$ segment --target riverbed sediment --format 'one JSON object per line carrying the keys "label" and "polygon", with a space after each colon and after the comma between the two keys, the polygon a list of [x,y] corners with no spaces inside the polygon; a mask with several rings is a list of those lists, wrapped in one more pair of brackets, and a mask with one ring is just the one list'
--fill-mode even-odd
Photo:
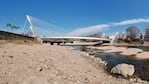
{"label": "riverbed sediment", "polygon": [[114,53],[118,53],[124,56],[132,56],[138,60],[140,60],[149,59],[149,52],[147,51],[143,51],[142,49],[136,48],[121,47],[111,46],[107,46],[95,47],[92,46],[88,48],[101,50],[106,53],[111,53],[109,52]]}

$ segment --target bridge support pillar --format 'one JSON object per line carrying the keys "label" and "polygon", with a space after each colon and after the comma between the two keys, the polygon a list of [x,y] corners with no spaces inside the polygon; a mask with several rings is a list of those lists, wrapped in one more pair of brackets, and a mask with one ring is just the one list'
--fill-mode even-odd
{"label": "bridge support pillar", "polygon": [[52,42],[49,44],[53,45],[55,43]]}
{"label": "bridge support pillar", "polygon": [[58,42],[57,45],[60,45],[60,42]]}

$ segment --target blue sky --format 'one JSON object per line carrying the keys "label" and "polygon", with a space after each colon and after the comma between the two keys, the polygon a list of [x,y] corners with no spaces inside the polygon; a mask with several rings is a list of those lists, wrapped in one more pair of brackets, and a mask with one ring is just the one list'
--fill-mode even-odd
{"label": "blue sky", "polygon": [[[87,28],[92,29],[92,26],[102,25],[114,23],[118,23],[127,20],[133,20],[144,19],[148,21],[145,21],[122,25],[114,26],[110,26],[107,28],[98,29],[93,31],[100,32],[104,32],[109,34],[112,33],[119,31],[125,31],[125,29],[129,26],[134,25],[141,29],[143,31],[148,24],[149,14],[149,0],[0,0],[0,28],[5,29],[9,29],[4,25],[8,22],[19,26],[22,28],[26,19],[27,14],[41,19],[43,20],[51,23],[58,26],[71,33],[74,31],[81,31],[77,29],[83,29]],[[77,32],[74,33],[77,34]],[[88,30],[91,31],[93,30]]]}

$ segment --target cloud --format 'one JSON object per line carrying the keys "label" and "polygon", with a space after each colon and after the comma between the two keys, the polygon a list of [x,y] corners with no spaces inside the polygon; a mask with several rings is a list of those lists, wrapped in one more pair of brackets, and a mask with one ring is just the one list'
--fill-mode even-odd
{"label": "cloud", "polygon": [[106,24],[101,24],[87,27],[77,29],[67,34],[67,36],[79,36],[90,33],[100,31],[104,30],[103,29],[115,26],[120,26],[132,24],[140,23],[149,22],[149,18],[143,19],[145,18],[140,18],[138,19],[134,19],[126,20],[114,23]]}
{"label": "cloud", "polygon": [[113,26],[117,26],[126,25],[132,24],[145,22],[149,22],[149,19],[145,19],[139,18],[141,19],[136,19],[126,20],[116,23],[112,23]]}
{"label": "cloud", "polygon": [[67,36],[78,36],[89,33],[102,30],[105,28],[107,28],[111,26],[107,24],[99,24],[101,25],[96,25],[82,28],[77,29],[67,34]]}

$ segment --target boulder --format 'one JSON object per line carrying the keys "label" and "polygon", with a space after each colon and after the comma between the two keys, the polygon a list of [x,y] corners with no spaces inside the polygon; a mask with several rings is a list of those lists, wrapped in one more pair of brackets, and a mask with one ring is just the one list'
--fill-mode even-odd
{"label": "boulder", "polygon": [[119,74],[125,77],[130,76],[132,76],[134,74],[135,70],[134,65],[122,63],[123,64],[119,64],[114,67],[111,69],[111,73],[115,74]]}

